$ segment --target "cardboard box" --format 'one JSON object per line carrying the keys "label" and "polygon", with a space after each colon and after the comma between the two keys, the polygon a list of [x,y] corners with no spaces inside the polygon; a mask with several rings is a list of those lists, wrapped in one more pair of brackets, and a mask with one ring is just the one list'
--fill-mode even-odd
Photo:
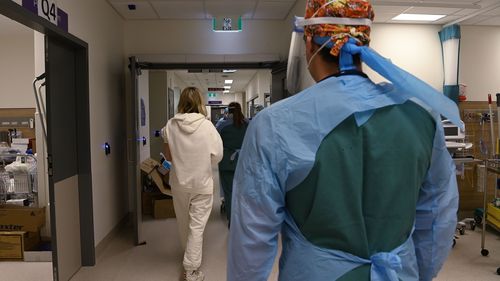
{"label": "cardboard box", "polygon": [[162,199],[154,199],[153,202],[153,218],[158,219],[175,218],[175,213],[172,198],[166,198]]}
{"label": "cardboard box", "polygon": [[13,231],[11,232],[0,232],[0,259],[7,260],[24,260],[24,244],[23,237],[26,233],[22,231]]}
{"label": "cardboard box", "polygon": [[145,215],[153,215],[154,208],[153,204],[154,200],[165,199],[171,198],[171,196],[166,195],[160,192],[159,191],[159,190],[155,188],[155,191],[151,192],[147,192],[143,191],[141,195],[142,199],[142,214]]}
{"label": "cardboard box", "polygon": [[38,232],[45,223],[45,207],[41,208],[35,208],[12,205],[0,205],[0,231],[17,231],[34,232]]}
{"label": "cardboard box", "polygon": [[0,232],[0,260],[24,260],[24,251],[29,251],[37,248],[40,242],[40,232],[9,231]]}
{"label": "cardboard box", "polygon": [[[142,171],[151,177],[154,183],[162,193],[171,196],[172,194],[171,190],[167,183],[168,183],[168,176],[164,176],[158,170],[159,165],[160,167],[160,163],[153,159],[149,158],[147,159],[141,163],[141,171]],[[163,181],[165,177],[167,177],[167,182]]]}
{"label": "cardboard box", "polygon": [[141,197],[142,195],[142,214],[145,215],[152,215],[153,213],[153,203],[154,199],[155,199],[162,195],[162,193],[160,192],[142,192]]}
{"label": "cardboard box", "polygon": [[26,232],[23,239],[24,243],[24,250],[27,251],[33,250],[37,248],[41,241],[41,239],[40,232]]}

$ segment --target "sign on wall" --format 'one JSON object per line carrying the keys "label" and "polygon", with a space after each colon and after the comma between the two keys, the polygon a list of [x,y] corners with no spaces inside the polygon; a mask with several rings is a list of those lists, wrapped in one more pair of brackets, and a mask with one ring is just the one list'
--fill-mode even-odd
{"label": "sign on wall", "polygon": [[220,32],[237,32],[242,31],[242,20],[240,16],[226,16],[222,17],[214,17],[212,21],[213,25],[213,31]]}
{"label": "sign on wall", "polygon": [[54,24],[57,25],[57,5],[55,1],[53,0],[38,0],[37,3],[37,7],[38,15],[48,20]]}
{"label": "sign on wall", "polygon": [[217,105],[222,104],[222,101],[219,95],[216,95],[218,94],[213,92],[209,92],[207,93],[208,101],[208,105]]}
{"label": "sign on wall", "polygon": [[68,14],[61,9],[57,7],[57,3],[56,0],[22,0],[22,6],[26,9],[43,18],[49,21],[63,30],[68,32]]}

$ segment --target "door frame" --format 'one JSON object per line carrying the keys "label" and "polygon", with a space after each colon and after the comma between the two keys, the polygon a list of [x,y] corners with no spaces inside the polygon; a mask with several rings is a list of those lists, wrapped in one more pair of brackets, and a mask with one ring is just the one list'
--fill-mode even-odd
{"label": "door frame", "polygon": [[[147,243],[142,236],[142,203],[140,189],[140,175],[139,150],[138,146],[140,141],[139,131],[138,100],[138,89],[137,78],[141,70],[187,70],[210,69],[267,69],[271,70],[271,75],[279,74],[279,70],[286,69],[287,62],[280,61],[258,62],[232,63],[164,63],[140,61],[135,55],[129,58],[129,69],[131,72],[130,95],[127,96],[127,140],[128,173],[127,178],[129,193],[133,202],[132,206],[134,210],[130,217],[133,217],[135,244],[136,246],[143,245]],[[272,86],[271,95],[274,90],[280,89]],[[276,79],[270,79],[272,83]],[[277,96],[285,96],[281,94]]]}
{"label": "door frame", "polygon": [[[88,44],[84,41],[69,33],[62,30],[46,20],[34,14],[15,2],[9,0],[5,1],[0,1],[0,14],[43,34],[51,39],[60,41],[75,48],[77,54],[76,65],[77,101],[77,132],[79,140],[77,145],[78,157],[80,226],[82,266],[91,266],[95,265],[94,227],[93,216],[92,183],[91,165],[89,95]],[[57,273],[57,244],[54,203],[53,185],[49,185],[49,189],[51,206],[50,210],[52,245],[54,272]],[[47,75],[56,75],[47,71],[51,71],[46,69]],[[47,87],[47,95],[50,95],[50,87]],[[59,277],[55,273],[54,281]]]}

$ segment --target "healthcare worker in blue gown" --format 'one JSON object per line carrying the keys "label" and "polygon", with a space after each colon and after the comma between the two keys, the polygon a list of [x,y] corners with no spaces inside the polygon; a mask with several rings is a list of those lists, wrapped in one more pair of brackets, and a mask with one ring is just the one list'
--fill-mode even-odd
{"label": "healthcare worker in blue gown", "polygon": [[[281,232],[282,246],[279,267],[279,281],[301,281],[430,280],[437,275],[450,251],[457,218],[458,196],[454,164],[446,148],[441,120],[442,115],[461,127],[457,105],[428,85],[393,64],[368,47],[370,28],[374,16],[371,4],[364,0],[308,0],[305,19],[298,18],[295,25],[303,27],[309,71],[317,84],[260,112],[249,126],[242,147],[233,185],[232,214],[228,253],[227,281],[267,281],[278,250],[278,237]],[[362,72],[361,61],[384,77],[391,83],[375,84]]]}

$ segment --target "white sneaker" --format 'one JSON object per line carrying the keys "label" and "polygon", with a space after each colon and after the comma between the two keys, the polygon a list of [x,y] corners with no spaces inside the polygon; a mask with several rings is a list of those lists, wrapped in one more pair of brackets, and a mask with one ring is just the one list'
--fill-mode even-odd
{"label": "white sneaker", "polygon": [[199,271],[200,270],[197,270],[193,271],[185,271],[184,274],[184,281],[203,281],[205,276],[204,276],[203,272]]}

